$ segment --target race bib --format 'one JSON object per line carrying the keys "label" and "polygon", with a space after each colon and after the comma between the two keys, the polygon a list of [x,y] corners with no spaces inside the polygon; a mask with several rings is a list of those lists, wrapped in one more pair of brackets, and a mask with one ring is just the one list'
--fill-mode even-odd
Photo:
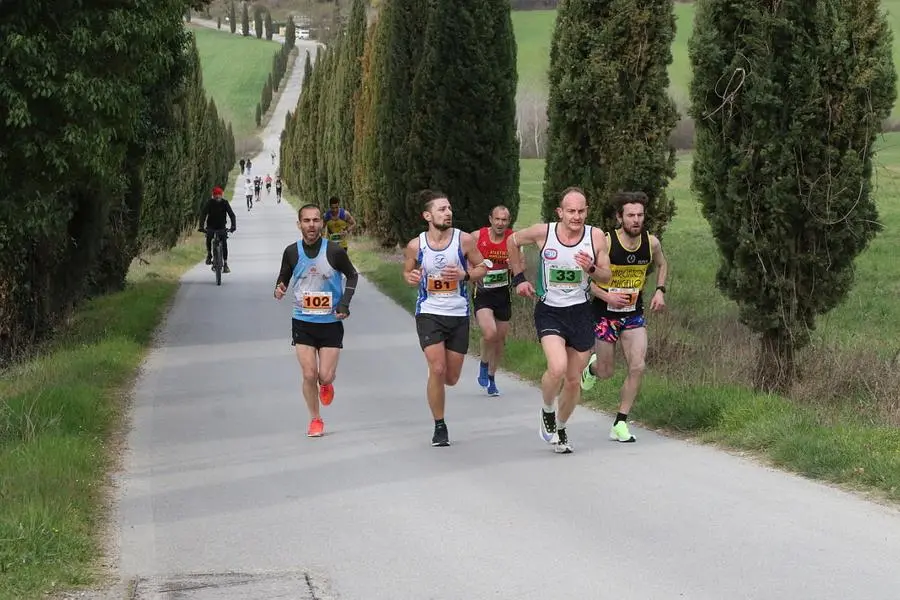
{"label": "race bib", "polygon": [[548,272],[549,286],[554,288],[571,289],[580,287],[583,279],[583,270],[579,268],[572,268],[564,266],[550,265]]}
{"label": "race bib", "polygon": [[483,288],[488,289],[499,288],[508,286],[509,282],[509,271],[505,268],[500,270],[489,270],[482,281]]}
{"label": "race bib", "polygon": [[429,275],[426,284],[426,290],[428,294],[437,295],[452,295],[458,293],[458,280],[444,279],[440,278],[439,276]]}
{"label": "race bib", "polygon": [[301,304],[301,313],[307,315],[327,315],[332,313],[332,292],[325,292],[306,291],[302,293]]}
{"label": "race bib", "polygon": [[343,237],[343,233],[332,233],[328,236],[329,241],[338,242],[342,241]]}
{"label": "race bib", "polygon": [[606,290],[609,292],[627,294],[629,295],[628,304],[625,306],[620,308],[616,308],[608,304],[606,305],[609,312],[630,312],[635,310],[640,290],[636,288],[610,288]]}

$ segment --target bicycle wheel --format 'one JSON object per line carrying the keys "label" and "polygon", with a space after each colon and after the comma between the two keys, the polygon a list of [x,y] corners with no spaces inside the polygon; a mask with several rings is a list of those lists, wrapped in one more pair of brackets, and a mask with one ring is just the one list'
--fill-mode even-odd
{"label": "bicycle wheel", "polygon": [[217,286],[221,285],[223,265],[221,240],[217,238],[215,243],[214,264],[215,277]]}

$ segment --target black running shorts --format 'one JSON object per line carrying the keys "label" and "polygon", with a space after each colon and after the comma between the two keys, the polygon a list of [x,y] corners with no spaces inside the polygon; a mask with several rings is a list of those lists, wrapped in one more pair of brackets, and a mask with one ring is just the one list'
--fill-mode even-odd
{"label": "black running shorts", "polygon": [[467,354],[469,342],[469,317],[446,316],[421,313],[416,316],[416,326],[421,348],[424,350],[428,346],[444,342],[446,350],[462,354]]}
{"label": "black running shorts", "polygon": [[504,288],[475,290],[473,298],[473,304],[475,313],[482,309],[489,309],[493,311],[495,320],[505,322],[511,320],[511,299],[509,287],[502,287]]}
{"label": "black running shorts", "polygon": [[319,323],[303,321],[298,319],[292,319],[292,345],[297,345],[310,346],[317,349],[325,347],[332,348],[343,348],[342,343],[344,332],[343,323],[339,321],[331,323]]}
{"label": "black running shorts", "polygon": [[567,307],[555,307],[539,302],[535,305],[534,318],[535,325],[539,339],[549,335],[555,335],[561,337],[565,340],[566,346],[571,347],[578,352],[585,352],[591,350],[594,344],[594,325],[593,314],[590,304],[586,302]]}

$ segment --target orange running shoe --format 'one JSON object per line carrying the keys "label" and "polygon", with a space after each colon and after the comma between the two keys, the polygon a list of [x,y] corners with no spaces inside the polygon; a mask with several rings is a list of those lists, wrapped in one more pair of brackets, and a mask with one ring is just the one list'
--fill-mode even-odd
{"label": "orange running shoe", "polygon": [[324,435],[324,421],[320,418],[315,418],[310,421],[308,429],[307,436],[310,437],[320,437]]}
{"label": "orange running shoe", "polygon": [[334,388],[332,384],[325,385],[321,385],[319,389],[319,399],[322,405],[327,406],[331,404],[334,397]]}

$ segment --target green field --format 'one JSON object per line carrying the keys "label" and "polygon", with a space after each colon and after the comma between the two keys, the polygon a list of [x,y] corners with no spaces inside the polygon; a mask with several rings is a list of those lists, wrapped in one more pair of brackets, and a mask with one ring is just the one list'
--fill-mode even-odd
{"label": "green field", "polygon": [[[550,45],[554,26],[556,11],[515,11],[512,15],[518,49],[519,90],[546,90]],[[687,105],[689,85],[691,77],[688,53],[688,42],[693,27],[694,5],[687,3],[675,3],[676,23],[676,37],[672,47],[673,61],[670,67],[670,94],[682,110]],[[882,2],[894,31],[900,33],[900,0],[883,0]],[[900,35],[895,35],[894,44],[894,65],[900,65]],[[894,116],[898,115],[898,108],[895,107]]]}
{"label": "green field", "polygon": [[200,57],[205,88],[215,101],[221,117],[231,122],[236,140],[252,135],[255,129],[255,110],[265,83],[271,71],[273,55],[281,48],[277,42],[231,34],[225,26],[221,32],[196,25],[193,29]]}

